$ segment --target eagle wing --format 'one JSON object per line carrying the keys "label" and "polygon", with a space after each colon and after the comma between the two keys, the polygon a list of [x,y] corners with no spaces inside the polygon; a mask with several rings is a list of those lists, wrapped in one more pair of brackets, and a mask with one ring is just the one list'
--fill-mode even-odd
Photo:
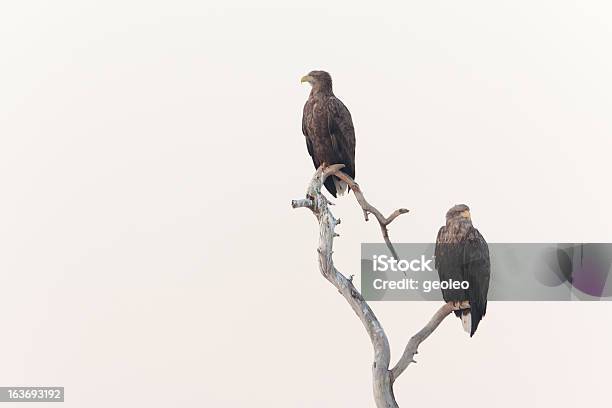
{"label": "eagle wing", "polygon": [[[436,244],[434,252],[435,262],[435,267],[438,272],[440,282],[449,280],[458,281],[462,281],[466,280],[465,270],[462,266],[464,251],[464,247],[463,243],[450,243],[443,237],[449,233],[444,225],[440,229],[436,240]],[[469,294],[463,289],[454,289],[450,288],[441,290],[445,302],[453,301],[454,302],[464,301],[469,299]],[[460,313],[456,313],[458,317]]]}
{"label": "eagle wing", "polygon": [[488,245],[484,238],[476,228],[471,227],[464,241],[463,264],[464,275],[469,283],[468,295],[470,303],[471,315],[471,322],[472,326],[470,335],[474,334],[482,317],[486,314],[487,299],[490,277],[490,259]]}
{"label": "eagle wing", "polygon": [[355,179],[355,148],[356,144],[355,133],[351,115],[347,107],[337,98],[333,96],[327,100],[328,128],[331,139],[333,150],[340,160],[337,161],[345,165],[344,172]]}

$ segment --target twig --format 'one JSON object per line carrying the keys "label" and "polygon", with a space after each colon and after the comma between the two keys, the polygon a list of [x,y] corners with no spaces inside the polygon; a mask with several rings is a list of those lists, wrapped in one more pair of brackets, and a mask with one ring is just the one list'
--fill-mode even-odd
{"label": "twig", "polygon": [[356,199],[363,211],[366,223],[369,219],[368,215],[373,214],[379,223],[384,240],[391,253],[395,259],[400,260],[390,240],[388,230],[388,225],[399,216],[409,212],[409,210],[404,208],[397,209],[388,216],[390,217],[384,217],[380,211],[373,206],[366,200],[360,187],[351,177],[344,173],[339,169],[333,172],[334,175],[344,181],[353,191]]}
{"label": "twig", "polygon": [[395,366],[391,370],[391,381],[394,382],[404,371],[410,363],[416,363],[414,357],[418,352],[418,347],[439,325],[454,309],[451,303],[445,303],[435,314],[425,327],[424,327],[410,339],[401,357]]}

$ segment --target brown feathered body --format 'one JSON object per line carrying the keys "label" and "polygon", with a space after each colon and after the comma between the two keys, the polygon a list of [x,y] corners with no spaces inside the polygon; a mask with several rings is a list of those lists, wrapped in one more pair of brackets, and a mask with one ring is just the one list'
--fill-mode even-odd
{"label": "brown feathered body", "polygon": [[446,217],[446,225],[440,228],[436,241],[435,254],[435,264],[441,281],[446,281],[450,279],[454,281],[466,281],[470,284],[468,289],[450,289],[442,290],[443,297],[446,302],[469,302],[469,309],[456,311],[455,314],[462,319],[465,329],[473,336],[481,320],[486,313],[488,292],[490,276],[490,262],[488,246],[484,238],[477,229],[473,227],[469,214],[469,208],[465,205],[456,205],[448,211]]}
{"label": "brown feathered body", "polygon": [[[342,102],[333,94],[331,77],[325,71],[313,71],[307,76],[313,79],[311,93],[303,108],[302,129],[305,138],[308,151],[316,168],[323,164],[344,164],[342,171],[354,179],[355,175],[355,133],[350,112]],[[327,179],[325,183],[327,190],[335,197],[346,190],[346,184],[334,176]]]}

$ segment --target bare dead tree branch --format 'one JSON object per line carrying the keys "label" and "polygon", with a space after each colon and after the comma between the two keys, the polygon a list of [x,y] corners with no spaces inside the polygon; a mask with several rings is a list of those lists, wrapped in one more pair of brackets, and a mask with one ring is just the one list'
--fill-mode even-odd
{"label": "bare dead tree branch", "polygon": [[402,356],[394,368],[389,371],[390,357],[390,346],[383,328],[372,310],[352,283],[352,279],[348,279],[334,267],[332,258],[333,250],[333,241],[336,236],[335,228],[341,221],[334,217],[330,209],[330,203],[321,192],[322,185],[327,177],[333,174],[345,181],[351,187],[364,213],[367,222],[369,213],[374,214],[380,225],[383,236],[395,257],[397,258],[389,239],[387,227],[396,217],[409,211],[405,209],[398,209],[386,218],[374,207],[366,201],[360,188],[350,177],[339,171],[344,165],[332,165],[318,168],[307,189],[306,198],[292,201],[292,208],[309,208],[319,221],[320,233],[318,251],[318,260],[321,273],[343,296],[360,319],[370,338],[374,351],[374,361],[372,366],[374,399],[378,408],[398,408],[393,391],[393,383],[414,359],[418,347],[438,326],[441,322],[454,308],[449,304],[444,305],[424,328],[411,338]]}
{"label": "bare dead tree branch", "polygon": [[437,311],[425,327],[424,327],[410,339],[401,357],[395,366],[391,370],[391,382],[393,383],[404,371],[410,363],[416,363],[414,357],[418,352],[418,347],[439,325],[455,308],[453,308],[452,303],[446,303]]}
{"label": "bare dead tree branch", "polygon": [[[358,184],[348,175],[340,171],[334,171],[334,175],[346,182],[353,192],[359,204],[362,208],[366,223],[369,219],[369,214],[373,214],[379,223],[384,240],[387,246],[395,259],[399,258],[390,240],[387,226],[398,216],[409,212],[409,210],[404,208],[397,209],[386,218],[373,206],[367,202]],[[338,170],[345,166],[342,165]]]}

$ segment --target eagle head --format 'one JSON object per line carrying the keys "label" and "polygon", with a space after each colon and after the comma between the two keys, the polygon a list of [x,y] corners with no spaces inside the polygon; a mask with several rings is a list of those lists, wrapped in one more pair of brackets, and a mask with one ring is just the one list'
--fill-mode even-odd
{"label": "eagle head", "polygon": [[332,87],[332,80],[330,75],[327,71],[316,70],[309,73],[301,78],[301,83],[308,82],[312,86],[313,90],[317,91],[322,90],[327,90],[331,91]]}
{"label": "eagle head", "polygon": [[464,218],[469,220],[471,217],[470,210],[468,206],[464,204],[458,204],[449,209],[447,213],[446,214],[446,219],[447,221],[455,219],[460,219]]}

